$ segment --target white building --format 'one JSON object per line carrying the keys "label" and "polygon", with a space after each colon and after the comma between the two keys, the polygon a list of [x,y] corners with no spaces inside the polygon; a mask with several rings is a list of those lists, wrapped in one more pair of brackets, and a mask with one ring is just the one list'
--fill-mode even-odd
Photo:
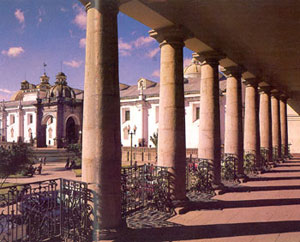
{"label": "white building", "polygon": [[[158,131],[159,113],[159,84],[144,78],[138,80],[137,85],[129,86],[124,84],[120,84],[121,108],[121,141],[123,146],[130,146],[130,136],[127,131],[133,132],[136,131],[132,138],[133,140],[133,146],[154,146],[150,139],[151,136]],[[194,59],[190,65],[185,68],[184,73],[185,108],[186,136],[186,148],[197,148],[199,140],[199,133],[198,129],[199,125],[200,99],[200,63]],[[222,142],[224,139],[224,113],[225,97],[223,94],[225,90],[225,80],[224,76],[220,74],[220,107]]]}
{"label": "white building", "polygon": [[31,84],[27,81],[21,81],[21,89],[12,96],[10,101],[3,101],[0,107],[0,122],[1,140],[8,142],[16,142],[19,140],[26,142],[35,142],[38,147],[44,147],[48,146],[61,147],[67,142],[77,142],[82,125],[83,92],[81,90],[73,89],[67,85],[66,77],[64,73],[60,72],[56,77],[55,85],[50,85],[49,81],[49,77],[45,74],[40,77],[40,83],[37,85]]}

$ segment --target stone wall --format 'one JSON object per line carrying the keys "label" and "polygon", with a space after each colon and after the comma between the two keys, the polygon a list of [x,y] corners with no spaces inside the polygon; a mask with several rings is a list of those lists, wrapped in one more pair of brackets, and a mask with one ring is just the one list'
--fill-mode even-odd
{"label": "stone wall", "polygon": [[[133,147],[132,150],[132,157],[133,165],[136,160],[139,163],[148,163],[155,164],[156,162],[156,148],[140,147]],[[126,164],[124,165],[130,164],[130,147],[122,147],[122,164]],[[186,156],[188,157],[192,156],[194,158],[198,157],[197,156],[197,149],[186,149]]]}

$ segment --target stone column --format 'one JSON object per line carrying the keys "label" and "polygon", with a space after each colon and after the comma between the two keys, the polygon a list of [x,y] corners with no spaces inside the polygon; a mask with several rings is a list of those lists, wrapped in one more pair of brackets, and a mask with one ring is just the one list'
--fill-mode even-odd
{"label": "stone column", "polygon": [[4,141],[7,141],[7,111],[6,113],[4,102],[3,103],[1,108],[2,114],[2,136],[0,142],[2,141],[6,142]]}
{"label": "stone column", "polygon": [[18,125],[19,131],[17,139],[19,143],[20,142],[24,141],[24,116],[23,107],[21,103],[21,101],[20,101],[18,109]]}
{"label": "stone column", "polygon": [[260,144],[261,148],[265,148],[268,153],[268,162],[272,161],[272,129],[271,110],[271,106],[270,95],[271,87],[269,86],[262,86],[264,87],[259,87],[260,98],[259,117],[260,125],[259,123],[260,131]]}
{"label": "stone column", "polygon": [[260,160],[260,145],[259,122],[259,103],[258,89],[257,91],[258,85],[258,81],[253,78],[249,79],[245,79],[244,83],[246,87],[245,92],[245,107],[244,130],[244,151],[249,152],[254,154],[256,159],[256,167],[259,168],[261,167]]}
{"label": "stone column", "polygon": [[89,183],[90,188],[95,194],[94,204],[95,214],[94,229],[100,230],[100,236],[108,237],[122,224],[121,215],[121,149],[120,126],[120,104],[119,87],[118,64],[118,34],[117,23],[118,5],[117,0],[94,0],[86,4],[87,14],[86,47],[85,80],[84,85],[83,141],[82,156],[82,181]]}
{"label": "stone column", "polygon": [[174,26],[148,32],[154,38],[160,43],[161,53],[160,84],[159,118],[158,141],[158,166],[170,167],[173,180],[172,185],[173,200],[182,200],[186,198],[186,189],[185,185],[186,169],[186,155],[185,132],[185,117],[184,94],[183,61],[183,51],[184,41],[187,35],[184,30],[176,26]]}
{"label": "stone column", "polygon": [[225,74],[227,75],[226,94],[226,100],[225,123],[225,135],[224,150],[225,154],[232,154],[237,156],[238,162],[237,166],[239,175],[244,175],[243,162],[243,141],[242,118],[242,108],[241,85],[241,75],[243,71],[241,67],[237,66],[233,66],[231,67],[226,67]]}
{"label": "stone column", "polygon": [[272,140],[273,154],[274,152],[276,153],[275,156],[277,156],[277,159],[281,159],[281,139],[280,122],[279,103],[279,96],[280,96],[279,92],[275,89],[274,88],[271,92],[271,97],[272,117]]}
{"label": "stone column", "polygon": [[281,95],[280,98],[280,125],[281,137],[282,153],[282,157],[284,158],[288,157],[288,135],[287,116],[287,96],[285,95]]}
{"label": "stone column", "polygon": [[198,157],[201,159],[208,159],[211,164],[213,168],[213,183],[217,186],[221,185],[221,150],[220,127],[219,89],[219,71],[218,73],[219,60],[226,57],[217,52],[213,51],[209,51],[207,52],[202,52],[195,56],[200,61],[201,65],[201,72],[200,109],[199,132],[199,136]]}

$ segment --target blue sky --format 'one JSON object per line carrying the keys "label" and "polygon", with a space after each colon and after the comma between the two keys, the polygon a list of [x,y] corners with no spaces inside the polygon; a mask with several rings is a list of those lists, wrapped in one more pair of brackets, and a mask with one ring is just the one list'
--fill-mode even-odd
{"label": "blue sky", "polygon": [[[83,89],[84,83],[85,37],[86,13],[78,0],[0,0],[0,99],[9,99],[13,92],[20,88],[20,82],[25,79],[32,83],[36,84],[39,82],[39,78],[43,73],[43,62],[47,63],[46,71],[50,79],[52,85],[55,80],[55,75],[62,70],[67,75],[69,85],[73,87]],[[142,77],[150,79],[155,81],[159,81],[159,44],[148,36],[149,28],[129,17],[119,12],[118,18],[119,44],[120,82],[128,84],[136,84],[137,80]],[[189,63],[191,56],[191,51],[185,48],[184,52],[185,60],[185,64]]]}

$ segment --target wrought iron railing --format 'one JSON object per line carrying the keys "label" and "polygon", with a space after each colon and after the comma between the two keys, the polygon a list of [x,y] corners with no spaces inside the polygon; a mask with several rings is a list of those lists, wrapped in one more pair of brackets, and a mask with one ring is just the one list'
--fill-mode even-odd
{"label": "wrought iron railing", "polygon": [[171,197],[170,182],[170,178],[168,168],[164,167],[156,166],[148,164],[149,165],[145,165],[137,166],[137,165],[121,169],[121,180],[122,202],[122,216],[125,217],[131,213],[136,211],[142,208],[150,207],[162,211],[170,211],[172,208]]}
{"label": "wrought iron railing", "polygon": [[248,151],[244,153],[244,170],[245,174],[256,174],[257,172],[258,167],[256,165],[256,157],[255,153],[251,151]]}
{"label": "wrought iron railing", "polygon": [[289,143],[288,146],[288,158],[292,158],[293,157],[291,153],[291,145],[293,145]]}
{"label": "wrought iron railing", "polygon": [[233,181],[238,179],[238,158],[236,154],[226,153],[225,152],[224,157],[221,162],[221,173],[222,179],[230,181]]}
{"label": "wrought iron railing", "polygon": [[75,181],[69,181],[62,179],[49,180],[7,187],[0,189],[0,241],[24,241],[37,242],[51,240],[61,241],[62,239],[76,241],[90,241],[91,229],[91,224],[90,220],[91,208],[87,201],[90,196],[87,188],[87,184]]}
{"label": "wrought iron railing", "polygon": [[263,148],[263,146],[260,150],[261,158],[261,164],[263,168],[268,168],[270,167],[269,160],[269,152],[270,152],[268,148]]}
{"label": "wrought iron railing", "polygon": [[272,152],[273,162],[275,162],[275,163],[279,161],[278,148],[277,146],[272,148],[273,154]]}
{"label": "wrought iron railing", "polygon": [[197,158],[193,159],[189,159],[187,163],[187,167],[186,172],[187,170],[186,179],[186,188],[189,193],[189,191],[193,192],[214,193],[213,184],[213,161],[208,159],[200,159]]}

